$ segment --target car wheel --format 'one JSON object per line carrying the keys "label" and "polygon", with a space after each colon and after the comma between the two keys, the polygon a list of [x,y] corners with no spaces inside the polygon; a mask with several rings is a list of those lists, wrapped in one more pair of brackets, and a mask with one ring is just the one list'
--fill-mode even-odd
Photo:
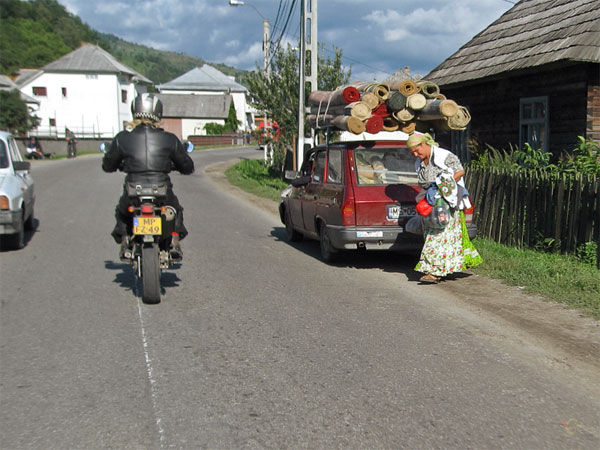
{"label": "car wheel", "polygon": [[338,261],[340,257],[340,251],[332,246],[330,238],[329,233],[325,224],[321,224],[319,231],[320,231],[320,242],[321,256],[324,262],[330,263]]}
{"label": "car wheel", "polygon": [[30,231],[34,229],[34,213],[33,208],[30,215],[25,222],[24,227],[25,225],[25,230]]}
{"label": "car wheel", "polygon": [[25,247],[25,229],[24,222],[21,220],[21,224],[17,233],[12,234],[4,236],[6,247],[10,250],[19,250]]}
{"label": "car wheel", "polygon": [[287,238],[290,242],[295,242],[300,241],[303,239],[303,235],[294,229],[292,224],[290,215],[289,210],[285,209],[285,226]]}

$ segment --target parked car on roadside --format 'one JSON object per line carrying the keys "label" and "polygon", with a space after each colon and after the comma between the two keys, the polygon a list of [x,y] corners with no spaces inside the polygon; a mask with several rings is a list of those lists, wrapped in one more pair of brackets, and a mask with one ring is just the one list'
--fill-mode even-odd
{"label": "parked car on roadside", "polygon": [[[423,236],[406,232],[405,226],[409,219],[417,214],[415,197],[420,191],[415,170],[415,159],[406,148],[406,141],[365,140],[332,143],[313,148],[307,154],[299,172],[286,171],[286,178],[292,182],[282,193],[279,208],[280,217],[290,241],[296,241],[306,237],[320,241],[322,259],[327,262],[335,261],[347,249],[370,249],[409,251],[420,250],[423,245]],[[465,214],[470,236],[474,236],[476,229],[472,222],[473,210],[467,210]]]}
{"label": "parked car on roadside", "polygon": [[0,237],[3,247],[14,249],[22,249],[25,244],[25,229],[33,229],[35,196],[34,193],[34,182],[30,174],[31,163],[23,160],[15,140],[11,134],[0,130]]}

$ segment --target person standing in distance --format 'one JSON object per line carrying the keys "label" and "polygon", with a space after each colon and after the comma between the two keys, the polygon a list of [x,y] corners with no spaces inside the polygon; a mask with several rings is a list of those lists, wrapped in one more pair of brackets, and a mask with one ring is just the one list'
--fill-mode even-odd
{"label": "person standing in distance", "polygon": [[[177,136],[160,128],[160,122],[162,118],[162,103],[155,95],[147,93],[137,95],[131,106],[133,120],[126,129],[115,136],[109,149],[103,157],[102,167],[105,172],[113,172],[120,170],[127,173],[124,183],[139,184],[166,184],[168,188],[167,193],[166,204],[173,206],[177,211],[175,226],[171,244],[170,255],[173,260],[180,261],[183,255],[179,241],[188,234],[183,222],[183,208],[173,191],[169,173],[173,168],[185,175],[194,173],[194,164]],[[131,202],[125,187],[116,209],[116,225],[111,234],[115,241],[121,245],[120,258],[125,259],[131,258],[132,254],[128,237],[131,232],[132,214],[127,211]]]}
{"label": "person standing in distance", "polygon": [[65,138],[67,142],[67,157],[70,158],[75,158],[76,156],[76,137],[75,135],[70,129],[66,128],[65,131]]}

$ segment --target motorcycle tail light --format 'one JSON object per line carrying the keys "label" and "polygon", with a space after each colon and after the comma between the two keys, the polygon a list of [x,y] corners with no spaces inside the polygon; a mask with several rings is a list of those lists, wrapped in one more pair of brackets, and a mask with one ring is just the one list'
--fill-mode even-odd
{"label": "motorcycle tail light", "polygon": [[127,210],[128,210],[129,213],[133,213],[135,210],[136,209],[132,206],[129,206]]}
{"label": "motorcycle tail light", "polygon": [[10,208],[10,204],[9,200],[7,196],[0,196],[0,209],[3,210],[9,210]]}
{"label": "motorcycle tail light", "polygon": [[153,214],[154,210],[154,205],[142,204],[140,209],[142,214]]}

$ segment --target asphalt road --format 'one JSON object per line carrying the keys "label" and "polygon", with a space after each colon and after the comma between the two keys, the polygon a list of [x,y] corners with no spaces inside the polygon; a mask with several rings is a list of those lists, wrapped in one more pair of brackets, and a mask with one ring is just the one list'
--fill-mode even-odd
{"label": "asphalt road", "polygon": [[503,330],[485,316],[457,306],[457,295],[440,286],[422,286],[415,282],[414,256],[387,254],[351,255],[345,263],[331,266],[321,263],[316,242],[287,244],[283,227],[276,216],[224,190],[204,173],[205,166],[242,157],[260,157],[256,149],[195,151],[196,174],[172,177],[183,207],[190,236],[183,241],[184,263],[179,270],[162,273],[163,295],[161,305],[142,305],[133,271],[118,261],[118,247],[109,236],[123,175],[102,173],[99,155],[33,164],[37,193],[37,228],[22,251],[1,252],[0,361],[0,448],[5,449],[239,449],[243,448],[390,449],[599,449],[600,445],[600,375],[569,365],[557,363],[528,337]]}

